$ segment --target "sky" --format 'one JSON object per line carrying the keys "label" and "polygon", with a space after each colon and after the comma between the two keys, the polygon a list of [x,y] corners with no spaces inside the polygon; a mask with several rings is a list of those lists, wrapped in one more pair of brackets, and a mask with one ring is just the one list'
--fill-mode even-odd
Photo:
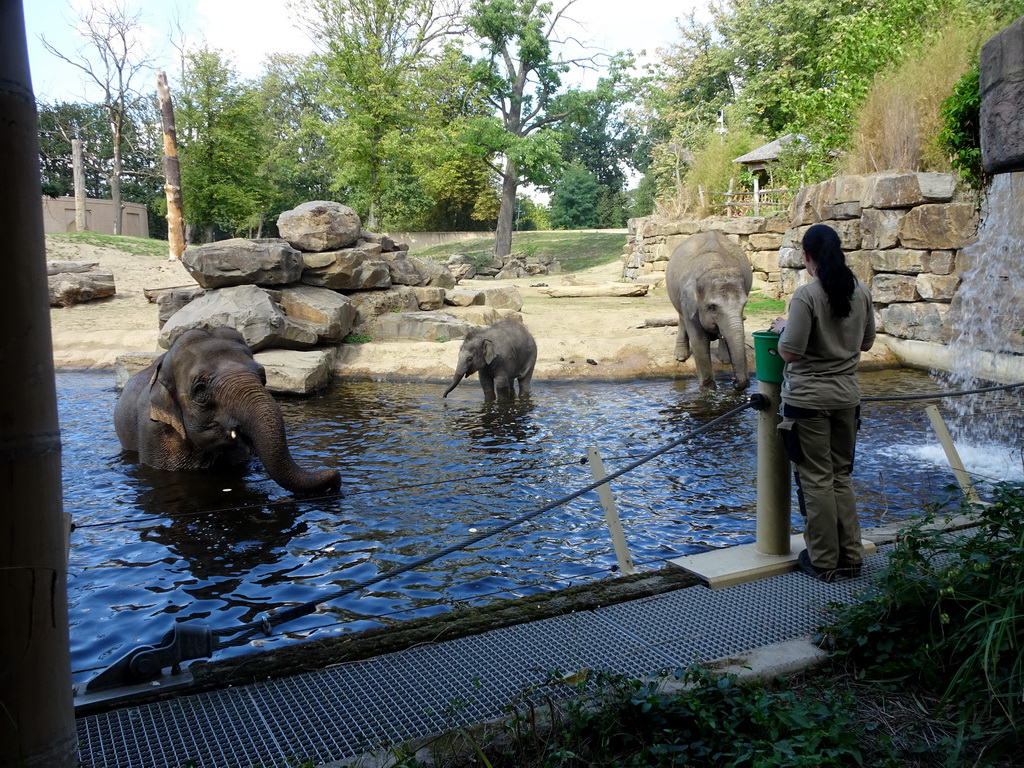
{"label": "sky", "polygon": [[[172,83],[179,68],[170,38],[177,39],[174,21],[178,17],[190,43],[207,42],[211,47],[226,51],[243,77],[256,78],[266,55],[276,52],[301,52],[311,49],[310,41],[296,25],[287,0],[120,0],[132,11],[139,10],[146,34],[145,49],[158,68],[165,69]],[[707,0],[575,0],[566,15],[580,23],[566,25],[564,29],[586,43],[610,52],[646,50],[649,56],[677,40],[677,19],[694,8],[703,15]],[[47,51],[40,40],[41,35],[57,49],[71,57],[86,43],[74,34],[75,8],[109,0],[23,0],[33,90],[40,101],[82,101],[97,98],[88,90],[79,71]],[[587,88],[595,84],[585,79],[579,84]]]}

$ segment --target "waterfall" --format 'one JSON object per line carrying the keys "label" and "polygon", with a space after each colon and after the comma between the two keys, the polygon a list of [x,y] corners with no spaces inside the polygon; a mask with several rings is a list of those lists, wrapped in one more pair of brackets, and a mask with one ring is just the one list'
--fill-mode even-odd
{"label": "waterfall", "polygon": [[[962,251],[962,282],[950,311],[951,338],[948,345],[953,371],[945,377],[954,389],[971,389],[986,386],[993,381],[1011,383],[1020,380],[1020,356],[1024,354],[1024,246],[1024,172],[996,174],[985,198],[977,240]],[[970,467],[970,454],[984,454],[983,463],[992,471],[993,451],[1004,455],[1007,464],[1004,476],[993,479],[1021,478],[1024,474],[1024,454],[1022,450],[1024,388],[1005,392],[954,398],[945,402],[952,411],[950,426],[966,464]]]}

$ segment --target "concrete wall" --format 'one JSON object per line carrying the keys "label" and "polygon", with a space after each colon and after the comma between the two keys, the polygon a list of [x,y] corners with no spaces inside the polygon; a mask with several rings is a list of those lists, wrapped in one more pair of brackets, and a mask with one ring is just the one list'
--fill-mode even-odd
{"label": "concrete wall", "polygon": [[[44,197],[42,201],[45,232],[76,232],[75,197],[64,197],[52,198]],[[106,234],[114,234],[114,212],[112,200],[86,199],[86,226],[88,231]],[[146,206],[138,203],[123,202],[122,234],[131,236],[149,238],[147,210]]]}
{"label": "concrete wall", "polygon": [[[494,232],[488,231],[464,232],[391,232],[385,233],[398,243],[407,243],[412,250],[448,243],[455,243],[469,240],[494,237]],[[602,230],[574,230],[589,232],[621,232],[624,236],[628,230],[608,229]]]}

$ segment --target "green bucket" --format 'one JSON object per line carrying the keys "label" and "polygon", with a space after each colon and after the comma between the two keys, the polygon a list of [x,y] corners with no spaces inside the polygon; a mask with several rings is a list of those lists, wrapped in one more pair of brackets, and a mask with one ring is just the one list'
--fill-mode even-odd
{"label": "green bucket", "polygon": [[759,381],[775,383],[782,383],[785,363],[778,351],[779,334],[771,331],[754,331],[752,335],[754,344],[756,377]]}

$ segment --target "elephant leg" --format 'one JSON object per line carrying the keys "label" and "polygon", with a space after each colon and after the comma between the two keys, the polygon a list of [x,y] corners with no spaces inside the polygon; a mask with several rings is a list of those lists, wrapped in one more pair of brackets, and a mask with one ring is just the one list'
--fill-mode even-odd
{"label": "elephant leg", "polygon": [[514,398],[513,378],[504,374],[499,374],[495,379],[495,390],[498,400],[509,400]]}
{"label": "elephant leg", "polygon": [[688,334],[681,317],[678,326],[675,348],[675,359],[680,362],[686,361],[690,356],[691,352]]}
{"label": "elephant leg", "polygon": [[488,371],[481,369],[478,373],[485,400],[495,400],[495,383],[493,375]]}
{"label": "elephant leg", "polygon": [[530,395],[533,372],[532,371],[518,378],[519,392],[519,397],[527,397]]}
{"label": "elephant leg", "polygon": [[714,388],[715,384],[712,360],[710,350],[711,340],[702,328],[690,330],[694,358],[700,386],[704,388]]}

